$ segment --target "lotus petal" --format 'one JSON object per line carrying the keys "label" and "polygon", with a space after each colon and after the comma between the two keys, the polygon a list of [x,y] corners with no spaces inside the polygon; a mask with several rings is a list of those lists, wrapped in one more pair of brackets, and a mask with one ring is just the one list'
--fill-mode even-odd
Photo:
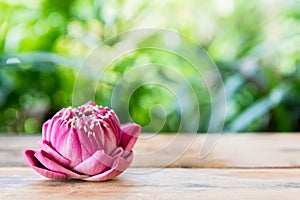
{"label": "lotus petal", "polygon": [[24,150],[23,153],[24,156],[28,162],[31,167],[38,173],[45,177],[52,179],[60,180],[67,179],[67,176],[63,174],[58,172],[54,172],[47,169],[43,168],[43,165],[34,157],[35,151],[31,150]]}
{"label": "lotus petal", "polygon": [[141,130],[141,128],[139,125],[132,123],[129,123],[121,125],[122,135],[121,141],[121,145],[124,149],[125,151],[130,152],[134,146],[137,140]]}
{"label": "lotus petal", "polygon": [[87,175],[83,175],[77,174],[77,173],[70,170],[69,170],[61,165],[60,165],[54,161],[48,158],[47,153],[42,150],[37,150],[34,155],[41,164],[51,171],[61,173],[65,175],[69,178],[74,179],[80,179],[88,177]]}
{"label": "lotus petal", "polygon": [[98,150],[100,151],[96,151],[92,156],[75,167],[74,170],[80,173],[90,175],[92,176],[103,172],[111,168],[113,163],[113,159],[102,150]]}
{"label": "lotus petal", "polygon": [[53,148],[49,142],[45,140],[41,140],[39,143],[39,145],[41,149],[42,150],[46,152],[55,160],[60,164],[66,167],[68,167],[70,165],[70,161],[66,158],[60,154]]}

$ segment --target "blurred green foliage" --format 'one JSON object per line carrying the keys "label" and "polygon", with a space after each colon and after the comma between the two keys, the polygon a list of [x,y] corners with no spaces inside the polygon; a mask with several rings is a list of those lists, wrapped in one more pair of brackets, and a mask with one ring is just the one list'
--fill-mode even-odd
{"label": "blurred green foliage", "polygon": [[[279,0],[272,1],[266,0],[260,1],[224,0],[156,1],[90,0],[86,1],[76,0],[63,1],[43,0],[39,1],[29,0],[2,0],[0,4],[0,133],[33,133],[40,132],[42,123],[60,109],[72,104],[72,93],[77,71],[90,52],[105,40],[121,32],[140,27],[170,28],[184,34],[201,44],[218,66],[224,81],[227,95],[226,120],[224,126],[224,132],[265,131],[300,131],[300,3],[296,0],[287,1]],[[210,119],[210,97],[207,90],[194,74],[192,68],[184,61],[162,52],[138,51],[127,55],[114,63],[109,69],[106,82],[98,83],[92,80],[82,80],[83,100],[84,90],[92,84],[98,84],[95,98],[97,103],[110,106],[110,97],[113,85],[130,67],[145,63],[171,64],[187,77],[197,93],[201,115],[201,121],[198,132],[205,132]],[[145,126],[150,123],[149,108],[159,103],[164,107],[167,120],[160,132],[176,132],[181,117],[176,98],[167,89],[156,86],[144,86],[135,91],[130,101],[130,111],[132,120]],[[154,126],[144,131],[156,130],[159,126],[162,117],[153,109]],[[168,72],[160,71],[161,76],[168,77]]]}

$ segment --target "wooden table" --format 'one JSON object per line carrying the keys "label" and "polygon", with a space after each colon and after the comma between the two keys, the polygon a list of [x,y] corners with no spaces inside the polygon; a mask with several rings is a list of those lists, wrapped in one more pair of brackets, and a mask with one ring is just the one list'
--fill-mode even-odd
{"label": "wooden table", "polygon": [[145,134],[141,136],[134,150],[137,154],[131,166],[127,171],[111,181],[99,182],[69,181],[57,181],[49,180],[35,173],[26,163],[20,152],[24,148],[37,149],[37,142],[41,136],[0,136],[0,199],[76,199],[182,199],[300,199],[300,134],[233,134],[221,135],[214,148],[204,159],[199,156],[200,151],[209,138],[214,138],[218,135],[193,135],[181,134],[174,135],[166,134],[155,135]]}

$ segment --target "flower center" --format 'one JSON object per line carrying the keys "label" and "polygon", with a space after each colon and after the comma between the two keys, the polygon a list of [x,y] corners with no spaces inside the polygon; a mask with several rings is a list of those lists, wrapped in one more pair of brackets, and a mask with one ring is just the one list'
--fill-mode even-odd
{"label": "flower center", "polygon": [[95,136],[95,135],[98,129],[99,131],[100,126],[103,126],[100,128],[106,128],[110,125],[109,124],[106,119],[111,117],[113,112],[115,112],[113,110],[108,108],[109,107],[105,107],[94,105],[86,104],[76,108],[67,108],[64,113],[63,112],[62,118],[66,124],[66,125],[75,129],[83,131],[85,133],[89,136],[91,135]]}

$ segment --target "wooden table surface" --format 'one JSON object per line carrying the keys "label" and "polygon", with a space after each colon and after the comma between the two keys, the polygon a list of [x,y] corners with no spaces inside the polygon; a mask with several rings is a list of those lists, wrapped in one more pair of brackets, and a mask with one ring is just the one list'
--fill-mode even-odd
{"label": "wooden table surface", "polygon": [[[41,136],[0,136],[0,199],[106,199],[284,199],[300,199],[300,134],[283,133],[279,134],[270,134],[259,133],[255,134],[229,134],[218,136],[212,135],[176,134],[178,135],[164,134],[154,135],[144,134],[140,137],[134,149],[135,157],[131,166],[128,170],[113,180],[101,182],[67,181],[55,181],[47,179],[39,175],[29,168],[21,154],[21,150],[25,148],[37,149],[37,142]],[[201,157],[201,152],[211,148],[215,143],[215,148],[205,157]],[[207,143],[209,148],[204,149]]]}

